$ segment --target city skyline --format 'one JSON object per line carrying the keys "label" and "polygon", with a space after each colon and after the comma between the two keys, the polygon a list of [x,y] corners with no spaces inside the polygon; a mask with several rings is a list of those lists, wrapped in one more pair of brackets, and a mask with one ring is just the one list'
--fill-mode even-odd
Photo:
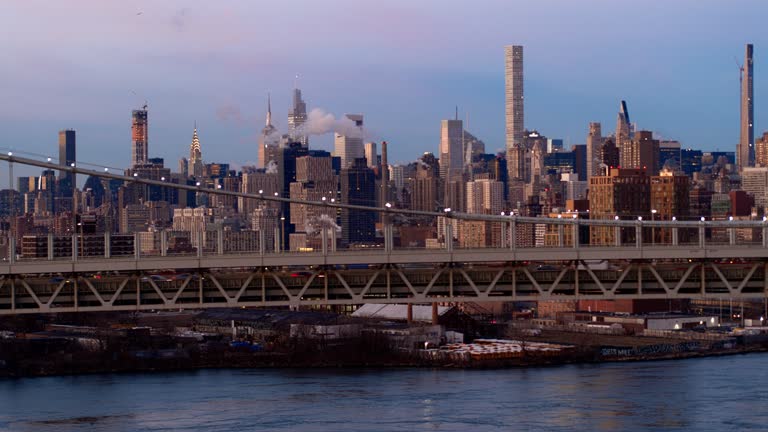
{"label": "city skyline", "polygon": [[[674,30],[666,29],[641,40],[631,38],[633,55],[606,77],[606,69],[584,60],[611,45],[591,32],[575,36],[575,41],[600,42],[571,48],[572,41],[537,39],[527,23],[518,29],[474,35],[467,31],[454,48],[468,61],[455,65],[443,65],[436,76],[431,48],[442,42],[420,39],[395,54],[389,49],[393,42],[372,31],[362,31],[363,41],[349,46],[351,58],[364,52],[387,54],[379,59],[364,57],[356,74],[333,67],[316,55],[301,56],[312,51],[302,44],[295,57],[277,56],[272,64],[261,55],[270,41],[260,41],[253,54],[232,49],[198,25],[204,20],[223,25],[236,12],[253,13],[252,8],[237,4],[211,10],[204,5],[140,4],[127,6],[99,6],[87,11],[75,7],[61,13],[80,13],[88,26],[103,30],[107,39],[128,31],[139,30],[143,39],[161,34],[169,39],[150,49],[127,48],[130,57],[151,65],[180,43],[185,49],[169,58],[182,65],[204,65],[199,72],[186,67],[183,73],[163,61],[159,74],[137,73],[129,77],[116,73],[111,62],[98,61],[97,56],[82,56],[62,63],[63,72],[94,66],[95,80],[76,79],[64,73],[49,83],[41,84],[33,71],[23,76],[24,66],[44,66],[57,57],[48,50],[60,43],[52,40],[62,30],[45,11],[35,17],[27,4],[14,4],[10,14],[18,20],[6,28],[13,33],[19,24],[50,25],[48,30],[26,45],[18,41],[10,49],[19,61],[4,72],[5,79],[17,83],[9,94],[9,105],[0,111],[0,120],[7,126],[8,148],[43,154],[54,153],[56,131],[69,127],[78,131],[79,154],[98,154],[105,144],[115,150],[91,162],[120,167],[129,167],[127,112],[148,102],[151,127],[149,157],[163,157],[169,167],[187,151],[190,127],[196,118],[208,145],[205,161],[252,165],[257,161],[257,139],[264,122],[266,93],[272,93],[274,123],[282,133],[288,130],[287,115],[296,75],[309,111],[318,107],[341,118],[346,111],[364,113],[370,140],[390,142],[390,163],[410,161],[425,151],[439,152],[440,120],[452,118],[454,106],[459,104],[460,118],[472,118],[466,127],[487,144],[488,153],[504,149],[504,94],[503,47],[512,43],[526,46],[526,127],[565,141],[566,146],[585,142],[590,120],[611,124],[618,100],[627,100],[640,127],[680,141],[684,147],[731,151],[739,140],[739,74],[733,62],[748,41],[756,46],[755,130],[761,134],[760,100],[765,100],[760,71],[768,69],[759,49],[768,43],[748,22],[756,22],[754,15],[708,4],[700,6],[703,21],[719,19],[721,23],[744,21],[744,31],[721,34],[709,44],[692,37],[661,48],[648,42],[684,31],[701,31],[685,24]],[[385,12],[404,15],[406,26],[426,12],[422,8],[395,4]],[[297,17],[298,25],[308,25],[337,9],[342,3],[334,3],[324,13],[311,9]],[[626,5],[630,23],[651,18],[654,13]],[[73,55],[90,46],[76,33],[64,51]],[[125,17],[115,30],[99,28],[99,17]],[[332,150],[333,135],[312,138],[312,148]],[[553,8],[519,6],[524,17],[538,17]],[[244,33],[232,37],[233,47],[255,42],[255,34]],[[490,16],[492,8],[486,6],[467,12],[474,17]],[[676,4],[665,11],[671,20],[685,9]],[[550,16],[552,25],[570,26],[559,13]],[[322,34],[315,43],[337,40],[337,36]],[[209,42],[192,47],[184,44],[210,37]],[[587,12],[599,7],[594,3],[579,4]],[[189,50],[194,51],[185,63],[177,57]],[[687,56],[670,56],[671,52],[687,52]],[[765,7],[752,3],[754,11]],[[368,22],[369,12],[360,12]],[[233,31],[241,28],[235,20]]]}

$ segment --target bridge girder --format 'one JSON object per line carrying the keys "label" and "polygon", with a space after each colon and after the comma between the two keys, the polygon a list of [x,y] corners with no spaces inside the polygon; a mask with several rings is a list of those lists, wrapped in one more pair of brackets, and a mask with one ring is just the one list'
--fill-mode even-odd
{"label": "bridge girder", "polygon": [[694,260],[682,262],[656,262],[644,260],[625,260],[605,261],[598,267],[583,260],[539,262],[469,263],[427,267],[419,265],[383,265],[365,269],[348,269],[335,265],[307,266],[302,269],[277,267],[229,268],[198,268],[177,271],[77,272],[50,274],[4,275],[0,281],[0,315],[40,313],[190,309],[225,307],[249,307],[335,305],[374,303],[491,302],[516,301],[709,298],[734,299],[767,298],[766,260],[754,259],[734,263],[710,260]]}

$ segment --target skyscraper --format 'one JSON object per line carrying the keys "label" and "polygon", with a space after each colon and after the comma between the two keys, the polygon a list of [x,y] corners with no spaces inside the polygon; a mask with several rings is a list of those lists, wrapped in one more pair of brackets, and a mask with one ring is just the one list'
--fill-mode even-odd
{"label": "skyscraper", "polygon": [[[510,155],[515,145],[523,145],[524,121],[523,80],[523,46],[515,45],[505,46],[505,107],[506,139],[507,161],[514,160]],[[508,164],[509,174],[510,190],[512,187],[512,183],[519,176],[511,171],[515,168],[514,164]]]}
{"label": "skyscraper", "polygon": [[489,179],[477,179],[466,183],[466,212],[474,214],[485,214],[498,215],[504,208],[503,194],[504,184],[498,181]]}
{"label": "skyscraper", "polygon": [[[65,166],[69,166],[76,161],[76,132],[73,130],[61,130],[59,133],[59,164]],[[70,198],[73,196],[73,187],[75,180],[75,174],[67,171],[61,171],[59,179],[59,188],[61,197]]]}
{"label": "skyscraper", "polygon": [[463,124],[462,120],[441,120],[441,134],[439,158],[440,168],[440,174],[443,179],[447,181],[450,179],[455,180],[460,178],[463,171],[464,161],[465,156],[463,149]]}
{"label": "skyscraper", "polygon": [[377,146],[375,142],[369,142],[364,144],[364,153],[366,161],[368,167],[373,168],[377,167],[378,163]]}
{"label": "skyscraper", "polygon": [[589,130],[587,138],[587,168],[588,176],[591,177],[596,175],[600,175],[600,167],[601,162],[598,157],[602,141],[601,124],[598,122],[589,122]]}
{"label": "skyscraper", "polygon": [[[376,185],[374,171],[368,167],[363,159],[355,159],[350,167],[343,168],[340,175],[341,199],[342,203],[366,206],[376,206]],[[342,243],[346,245],[357,243],[372,243],[375,239],[375,223],[376,215],[372,212],[343,208],[341,213]]]}
{"label": "skyscraper", "polygon": [[132,110],[132,167],[145,164],[148,162],[148,126],[147,105],[144,105],[141,110]]}
{"label": "skyscraper", "polygon": [[[268,164],[269,160],[277,160],[275,148],[276,149],[278,145],[278,138],[277,129],[272,124],[271,99],[268,94],[268,106],[265,126],[262,130],[259,138],[259,142],[257,168],[266,168]],[[289,112],[289,120],[291,115]]]}
{"label": "skyscraper", "polygon": [[194,127],[192,141],[190,147],[190,156],[188,162],[188,174],[192,175],[198,179],[202,178],[203,172],[203,163],[201,149],[196,127]]}
{"label": "skyscraper", "polygon": [[737,164],[740,169],[747,167],[751,167],[755,165],[755,160],[753,116],[753,44],[747,44],[746,47],[744,64],[741,69],[741,98],[740,121],[740,139],[736,154],[737,156]]}
{"label": "skyscraper", "polygon": [[346,118],[354,124],[354,127],[350,127],[343,135],[340,133],[335,133],[335,142],[334,155],[341,158],[341,168],[345,168],[351,166],[356,158],[365,158],[363,143],[363,115],[357,114],[345,114]]}
{"label": "skyscraper", "polygon": [[632,166],[631,161],[631,146],[632,134],[630,121],[626,101],[621,100],[620,109],[618,115],[616,132],[615,136],[616,140],[616,145],[619,149],[620,159],[620,165],[628,167]]}
{"label": "skyscraper", "polygon": [[[301,89],[295,88],[293,94],[292,105],[288,115],[288,121],[289,135],[292,141],[301,143],[303,148],[308,148],[308,137],[305,130],[304,132],[303,126],[307,119],[306,103],[302,100]],[[271,120],[271,114],[269,120]]]}
{"label": "skyscraper", "polygon": [[659,156],[659,141],[653,138],[652,131],[638,131],[630,142],[627,152],[621,154],[622,162],[622,168],[646,169],[648,175],[657,175],[660,169]]}
{"label": "skyscraper", "polygon": [[523,46],[515,45],[505,46],[505,82],[506,148],[511,148],[513,144],[522,142],[524,129],[523,77]]}

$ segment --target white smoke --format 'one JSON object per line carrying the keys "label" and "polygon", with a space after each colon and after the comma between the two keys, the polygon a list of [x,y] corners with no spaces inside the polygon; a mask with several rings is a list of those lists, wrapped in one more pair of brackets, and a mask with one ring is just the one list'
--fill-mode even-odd
{"label": "white smoke", "polygon": [[266,166],[265,169],[266,174],[277,174],[278,172],[278,168],[277,164],[274,160],[270,160]]}
{"label": "white smoke", "polygon": [[280,143],[281,134],[279,132],[276,128],[273,128],[268,130],[265,129],[262,133],[266,132],[266,135],[263,135],[265,145],[274,146],[278,146]]}
{"label": "white smoke", "polygon": [[322,229],[329,229],[333,230],[337,232],[341,232],[341,227],[335,223],[335,219],[331,218],[330,215],[322,214],[316,217],[312,217],[307,221],[306,226],[306,230],[307,234],[311,235],[315,235],[320,233]]}
{"label": "white smoke", "polygon": [[363,138],[363,131],[361,127],[356,126],[354,122],[345,116],[339,119],[332,114],[320,108],[315,108],[310,111],[304,124],[296,133],[300,135],[323,135],[329,133],[337,133],[348,137],[357,138]]}

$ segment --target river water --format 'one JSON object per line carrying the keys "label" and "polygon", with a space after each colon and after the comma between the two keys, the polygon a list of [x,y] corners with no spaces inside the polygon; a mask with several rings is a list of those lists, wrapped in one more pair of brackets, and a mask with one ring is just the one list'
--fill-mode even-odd
{"label": "river water", "polygon": [[664,430],[718,431],[765,430],[768,426],[768,354],[752,354],[682,360],[495,370],[370,369],[309,369],[211,370],[171,373],[98,375],[0,380],[0,431],[386,431],[582,430],[587,431]]}

